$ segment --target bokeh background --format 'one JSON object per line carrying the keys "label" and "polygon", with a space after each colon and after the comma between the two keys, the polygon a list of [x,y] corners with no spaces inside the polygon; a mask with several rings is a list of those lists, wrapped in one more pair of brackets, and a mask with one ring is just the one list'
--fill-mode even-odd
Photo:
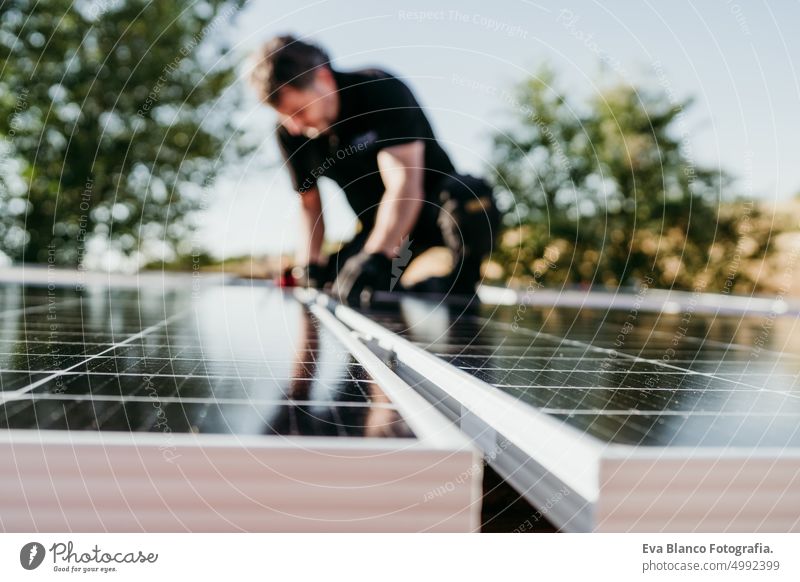
{"label": "bokeh background", "polygon": [[[490,282],[524,286],[535,280],[549,286],[635,287],[645,281],[661,287],[729,293],[796,294],[800,176],[796,157],[800,147],[800,82],[795,65],[800,43],[792,28],[800,18],[800,4],[758,1],[670,2],[425,2],[397,3],[336,0],[294,3],[258,1],[12,0],[0,4],[0,252],[5,265],[45,265],[130,272],[142,269],[206,269],[269,277],[292,254],[298,205],[274,142],[274,114],[256,101],[245,81],[250,51],[273,35],[289,32],[324,45],[339,69],[379,66],[403,78],[412,87],[460,171],[486,175],[496,186],[506,215],[497,250],[483,271]],[[325,183],[323,189],[330,247],[352,235],[356,221],[335,185]]]}

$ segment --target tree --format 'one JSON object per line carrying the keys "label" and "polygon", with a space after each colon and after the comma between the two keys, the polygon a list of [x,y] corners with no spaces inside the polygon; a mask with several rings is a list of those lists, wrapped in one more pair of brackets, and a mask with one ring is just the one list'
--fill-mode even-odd
{"label": "tree", "polygon": [[209,1],[152,2],[145,0],[48,1],[10,0],[0,8],[0,124],[3,170],[0,185],[0,249],[14,260],[79,266],[84,261],[88,243],[139,260],[184,252],[204,190],[215,175],[226,136],[231,135],[230,104],[220,107],[220,100],[237,98],[224,92],[234,78],[234,64],[214,35],[232,18],[241,2]]}
{"label": "tree", "polygon": [[[515,129],[495,135],[494,177],[506,214],[507,229],[496,257],[499,265],[511,265],[504,275],[510,279],[531,277],[551,282],[618,285],[646,281],[651,285],[696,289],[721,289],[730,273],[726,266],[736,249],[742,226],[736,213],[719,213],[722,202],[733,203],[733,197],[724,194],[730,181],[726,173],[694,164],[681,133],[683,113],[692,102],[671,103],[664,91],[649,91],[620,83],[583,104],[570,102],[557,90],[555,75],[547,69],[521,84],[510,101],[514,107]],[[768,240],[747,247],[749,258],[765,253]],[[750,206],[748,220],[759,212]]]}

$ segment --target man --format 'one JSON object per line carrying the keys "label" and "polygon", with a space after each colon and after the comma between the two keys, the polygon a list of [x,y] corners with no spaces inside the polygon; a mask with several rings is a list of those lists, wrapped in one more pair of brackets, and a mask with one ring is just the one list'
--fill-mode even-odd
{"label": "man", "polygon": [[[383,70],[373,69],[345,72],[332,69],[328,55],[318,47],[287,35],[274,38],[257,52],[250,79],[262,102],[274,108],[279,115],[278,141],[302,204],[302,215],[297,264],[303,267],[305,284],[320,287],[333,281],[332,293],[343,301],[358,303],[366,292],[395,289],[401,269],[411,256],[433,246],[447,245],[454,257],[451,276],[426,280],[414,287],[413,291],[447,293],[474,293],[483,258],[490,252],[499,217],[491,189],[482,179],[457,174],[449,158],[436,139],[427,118],[406,84]],[[320,254],[325,230],[317,180],[322,176],[332,179],[342,188],[362,227],[354,239],[326,261]]]}

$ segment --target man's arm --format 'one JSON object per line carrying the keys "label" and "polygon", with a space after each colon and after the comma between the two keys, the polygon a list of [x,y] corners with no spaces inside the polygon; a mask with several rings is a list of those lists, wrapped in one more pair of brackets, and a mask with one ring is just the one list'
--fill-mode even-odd
{"label": "man's arm", "polygon": [[377,162],[385,188],[376,217],[376,222],[365,244],[364,250],[368,253],[381,253],[389,257],[394,257],[397,249],[414,228],[424,202],[423,180],[424,162],[424,141],[415,141],[410,143],[385,148],[378,153]]}
{"label": "man's arm", "polygon": [[321,264],[321,250],[324,239],[324,223],[320,193],[317,186],[313,186],[300,195],[301,210],[299,236],[296,257],[296,264],[303,266]]}

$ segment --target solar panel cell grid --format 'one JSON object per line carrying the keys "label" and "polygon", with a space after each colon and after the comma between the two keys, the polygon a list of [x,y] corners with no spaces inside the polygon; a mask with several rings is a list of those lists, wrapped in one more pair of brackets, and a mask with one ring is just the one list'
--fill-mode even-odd
{"label": "solar panel cell grid", "polygon": [[414,436],[392,403],[346,348],[293,300],[272,289],[215,288],[195,297],[184,291],[159,292],[108,289],[83,293],[61,288],[53,290],[12,286],[2,288],[3,336],[0,345],[0,381],[3,403],[0,407],[0,428],[156,432],[160,431],[235,434],[368,437],[407,437]]}
{"label": "solar panel cell grid", "polygon": [[787,343],[795,322],[794,317],[758,316],[712,316],[690,313],[663,315],[607,310],[547,309],[483,306],[479,310],[459,314],[452,306],[415,303],[401,302],[399,308],[368,312],[370,319],[405,337],[420,347],[526,404],[602,441],[627,445],[703,447],[707,446],[782,447],[800,445],[800,353]]}

